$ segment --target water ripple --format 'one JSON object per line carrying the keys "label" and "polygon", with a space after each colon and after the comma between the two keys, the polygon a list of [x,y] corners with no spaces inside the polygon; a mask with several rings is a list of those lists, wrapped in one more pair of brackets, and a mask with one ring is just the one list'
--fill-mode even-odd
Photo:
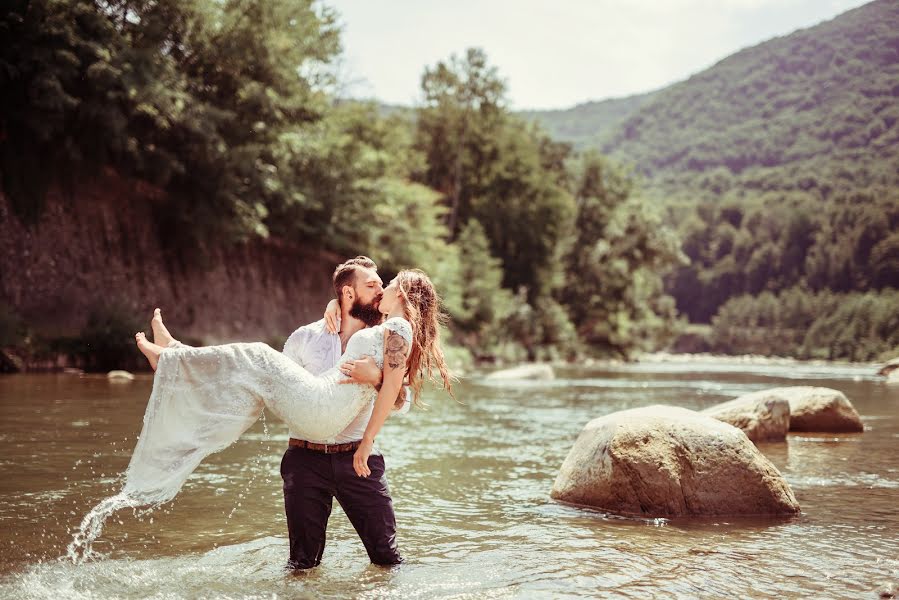
{"label": "water ripple", "polygon": [[[522,598],[871,597],[884,579],[899,580],[899,457],[899,390],[862,377],[860,369],[757,368],[741,373],[704,364],[690,367],[640,365],[579,374],[563,368],[557,381],[493,386],[479,381],[459,384],[460,405],[433,394],[427,399],[433,408],[389,421],[378,443],[386,458],[398,521],[400,547],[409,562],[391,570],[372,566],[340,507],[335,504],[323,567],[301,575],[283,570],[287,546],[278,468],[287,433],[279,424],[257,425],[242,441],[204,463],[174,503],[147,515],[120,511],[95,545],[105,558],[76,566],[59,560],[86,510],[114,488],[131,450],[149,389],[149,380],[114,389],[99,381],[66,380],[65,385],[30,376],[0,379],[3,413],[0,436],[5,452],[0,467],[4,537],[0,546],[0,598],[368,598]],[[841,388],[853,401],[870,429],[861,435],[790,435],[786,443],[760,446],[793,487],[804,512],[789,519],[628,519],[553,502],[548,493],[561,464],[583,425],[593,418],[622,409],[664,402],[697,409],[748,391],[794,382],[800,374],[807,384]]]}

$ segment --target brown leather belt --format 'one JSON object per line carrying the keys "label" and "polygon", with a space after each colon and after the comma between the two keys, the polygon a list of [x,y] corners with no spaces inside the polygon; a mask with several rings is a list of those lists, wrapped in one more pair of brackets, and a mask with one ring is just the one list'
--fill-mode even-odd
{"label": "brown leather belt", "polygon": [[310,442],[291,437],[289,440],[289,446],[299,447],[327,454],[355,451],[361,445],[361,441],[355,441],[346,443],[330,445]]}

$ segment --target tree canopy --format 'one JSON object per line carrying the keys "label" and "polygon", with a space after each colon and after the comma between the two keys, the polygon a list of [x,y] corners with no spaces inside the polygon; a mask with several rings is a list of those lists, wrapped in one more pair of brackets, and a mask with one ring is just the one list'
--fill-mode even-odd
{"label": "tree canopy", "polygon": [[[384,113],[375,105],[336,98],[335,64],[341,51],[335,12],[314,0],[72,0],[19,0],[0,16],[0,31],[7,41],[0,51],[0,172],[4,194],[22,221],[36,223],[49,186],[69,187],[79,203],[78,186],[109,171],[163,191],[154,206],[158,228],[167,245],[199,251],[212,244],[232,244],[270,236],[347,254],[364,253],[375,257],[387,273],[415,265],[430,273],[441,290],[455,336],[478,356],[569,356],[588,348],[625,354],[644,344],[631,334],[641,328],[645,336],[664,335],[673,319],[656,272],[675,252],[652,233],[662,227],[631,194],[625,177],[615,175],[615,199],[581,196],[580,156],[507,109],[505,82],[482,50],[474,48],[424,69],[421,104],[413,110]],[[582,201],[608,203],[607,213],[597,217]],[[601,264],[580,259],[581,249]],[[138,195],[122,201],[146,201]]]}

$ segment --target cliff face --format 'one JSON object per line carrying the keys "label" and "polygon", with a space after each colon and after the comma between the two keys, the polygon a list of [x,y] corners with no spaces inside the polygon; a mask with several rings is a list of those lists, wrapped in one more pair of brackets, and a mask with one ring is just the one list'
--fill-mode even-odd
{"label": "cliff face", "polygon": [[84,327],[92,309],[113,304],[122,307],[148,328],[153,307],[160,306],[172,334],[209,344],[230,341],[264,341],[287,337],[297,326],[318,319],[332,294],[330,276],[340,257],[300,246],[274,241],[257,241],[239,246],[205,249],[205,261],[167,259],[161,239],[152,223],[151,207],[156,191],[107,175],[72,195],[56,191],[51,192],[39,223],[31,228],[22,224],[12,211],[6,198],[0,193],[0,304],[6,303],[36,331],[47,336],[75,335]]}

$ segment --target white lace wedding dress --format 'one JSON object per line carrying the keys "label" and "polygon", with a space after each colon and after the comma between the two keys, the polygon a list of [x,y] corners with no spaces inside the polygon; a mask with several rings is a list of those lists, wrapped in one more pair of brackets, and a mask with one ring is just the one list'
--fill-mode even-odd
{"label": "white lace wedding dress", "polygon": [[[257,420],[265,407],[287,424],[293,433],[307,439],[327,439],[340,433],[377,394],[372,386],[337,383],[345,377],[336,366],[316,377],[283,354],[262,343],[236,343],[209,347],[192,347],[176,344],[166,349],[160,356],[140,436],[127,471],[123,493],[140,504],[158,504],[173,499],[190,474],[205,457],[230,445]],[[408,321],[397,316],[380,325],[359,331],[351,337],[338,364],[368,355],[383,369],[384,329],[397,332],[411,345],[412,329]]]}

